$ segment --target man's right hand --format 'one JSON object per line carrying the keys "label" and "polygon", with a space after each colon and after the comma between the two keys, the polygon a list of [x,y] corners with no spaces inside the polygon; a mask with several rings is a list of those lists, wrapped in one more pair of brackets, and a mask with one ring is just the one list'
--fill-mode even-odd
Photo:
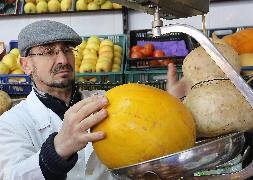
{"label": "man's right hand", "polygon": [[91,142],[103,139],[105,136],[105,132],[100,132],[88,133],[88,129],[92,127],[100,122],[108,116],[107,111],[103,107],[107,105],[108,101],[106,97],[98,96],[93,96],[80,101],[68,109],[65,114],[63,124],[61,129],[55,137],[54,141],[55,149],[59,156],[66,160],[73,154],[82,149],[86,146],[88,142]]}

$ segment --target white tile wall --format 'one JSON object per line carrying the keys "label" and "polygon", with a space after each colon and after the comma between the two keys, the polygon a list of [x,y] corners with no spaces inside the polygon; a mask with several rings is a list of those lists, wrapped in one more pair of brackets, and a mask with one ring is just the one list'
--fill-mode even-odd
{"label": "white tile wall", "polygon": [[[61,14],[57,15],[29,16],[1,17],[0,18],[0,41],[5,41],[8,50],[8,44],[10,40],[17,39],[18,34],[21,29],[26,25],[34,21],[42,19],[49,19],[59,21],[71,26],[75,30],[81,35],[85,36],[95,34],[123,34],[122,12],[104,12],[94,13],[90,13],[71,14],[65,15]],[[223,3],[217,3],[211,4],[210,8],[210,12],[208,13],[206,22],[207,28],[219,28],[223,27],[244,26],[253,26],[253,1],[246,1]],[[134,11],[130,11],[129,18],[129,29],[131,30],[151,28],[151,22],[153,18],[152,16],[139,12]],[[201,17],[199,16],[184,19],[165,21],[164,20],[164,24],[178,23],[182,23],[191,25],[197,28],[201,28]]]}

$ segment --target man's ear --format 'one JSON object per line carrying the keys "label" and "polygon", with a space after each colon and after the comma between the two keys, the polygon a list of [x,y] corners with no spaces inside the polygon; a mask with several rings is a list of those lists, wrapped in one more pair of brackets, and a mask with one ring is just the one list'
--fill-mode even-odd
{"label": "man's ear", "polygon": [[28,59],[30,58],[24,57],[20,57],[20,59],[19,60],[23,70],[25,73],[25,74],[30,75],[32,73],[32,69],[31,60]]}

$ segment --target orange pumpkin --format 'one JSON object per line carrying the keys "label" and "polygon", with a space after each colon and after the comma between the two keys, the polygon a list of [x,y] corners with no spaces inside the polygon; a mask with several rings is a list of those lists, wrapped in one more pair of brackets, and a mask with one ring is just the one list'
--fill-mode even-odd
{"label": "orange pumpkin", "polygon": [[229,45],[233,47],[236,52],[238,52],[239,55],[245,53],[252,53],[253,51],[253,28],[247,28],[233,34],[225,36],[223,38]]}
{"label": "orange pumpkin", "polygon": [[104,131],[106,134],[106,138],[93,144],[96,153],[100,160],[109,168],[116,168],[130,165],[152,159],[180,151],[191,147],[195,144],[196,132],[195,122],[190,112],[178,99],[159,89],[150,86],[138,84],[126,84],[114,88],[108,91],[106,95],[110,103],[107,108],[109,116],[104,121],[93,128],[91,132],[100,131]]}

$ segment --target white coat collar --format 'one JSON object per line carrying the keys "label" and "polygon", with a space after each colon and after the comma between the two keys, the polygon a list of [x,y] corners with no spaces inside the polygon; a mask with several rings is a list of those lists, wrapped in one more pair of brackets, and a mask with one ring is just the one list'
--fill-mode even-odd
{"label": "white coat collar", "polygon": [[46,107],[38,98],[35,93],[33,89],[30,94],[27,96],[26,100],[25,100],[28,107],[28,109],[32,116],[36,120],[36,124],[38,129],[39,130],[43,129],[51,125],[50,114],[53,113],[49,111],[52,111]]}

